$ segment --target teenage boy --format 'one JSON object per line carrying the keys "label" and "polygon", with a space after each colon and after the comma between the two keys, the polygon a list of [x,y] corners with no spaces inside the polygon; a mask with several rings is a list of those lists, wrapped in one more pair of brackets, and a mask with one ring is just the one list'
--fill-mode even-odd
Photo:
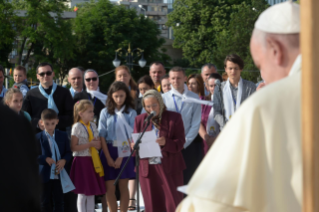
{"label": "teenage boy", "polygon": [[[65,176],[60,175],[60,172],[63,171],[65,164],[72,158],[72,154],[68,137],[66,132],[60,131],[55,129],[59,121],[57,113],[52,109],[44,109],[41,115],[41,121],[44,127],[44,130],[36,135],[36,139],[40,145],[41,153],[38,157],[39,169],[40,174],[42,178],[42,187],[43,189],[41,197],[41,211],[43,212],[52,211],[53,207],[53,212],[64,212],[64,198],[62,186],[61,184]],[[53,199],[53,204],[51,208],[51,199]]]}
{"label": "teenage boy", "polygon": [[20,66],[15,67],[13,73],[15,85],[14,83],[13,88],[17,88],[18,89],[22,92],[24,98],[29,89],[27,84],[27,80],[26,71],[25,67],[18,65]]}

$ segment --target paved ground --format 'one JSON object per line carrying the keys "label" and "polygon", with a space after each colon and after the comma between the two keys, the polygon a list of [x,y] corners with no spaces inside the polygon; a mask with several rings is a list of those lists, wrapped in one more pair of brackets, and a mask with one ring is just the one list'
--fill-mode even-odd
{"label": "paved ground", "polygon": [[[144,210],[144,201],[140,190],[140,209],[141,211]],[[102,209],[96,209],[95,212],[102,212]],[[136,210],[134,211],[127,211],[130,212],[136,212]],[[102,208],[101,204],[100,203],[99,207]],[[118,203],[119,205],[119,202]]]}

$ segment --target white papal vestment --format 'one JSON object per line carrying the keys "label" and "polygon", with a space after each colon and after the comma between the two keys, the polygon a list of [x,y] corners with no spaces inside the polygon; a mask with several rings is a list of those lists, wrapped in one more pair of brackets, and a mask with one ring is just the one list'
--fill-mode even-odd
{"label": "white papal vestment", "polygon": [[178,207],[177,212],[235,212],[239,211],[262,212],[300,212],[302,207],[302,167],[301,122],[301,55],[296,60],[288,77],[266,86],[246,100],[227,124],[195,173],[189,184],[187,191],[188,195]]}

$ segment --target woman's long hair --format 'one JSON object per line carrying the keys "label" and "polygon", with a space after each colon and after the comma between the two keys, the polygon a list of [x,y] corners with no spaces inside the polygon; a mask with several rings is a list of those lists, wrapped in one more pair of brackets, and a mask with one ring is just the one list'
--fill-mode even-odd
{"label": "woman's long hair", "polygon": [[113,115],[115,114],[116,104],[113,99],[112,97],[113,93],[121,90],[125,92],[126,93],[126,97],[123,105],[125,105],[124,113],[129,113],[128,109],[130,108],[134,109],[135,108],[134,101],[126,84],[120,81],[115,81],[117,82],[113,82],[109,89],[108,94],[107,93],[108,97],[106,103],[107,110],[109,114]]}
{"label": "woman's long hair", "polygon": [[204,97],[205,95],[204,86],[204,82],[202,77],[200,76],[202,75],[196,74],[192,74],[188,76],[187,81],[187,86],[189,83],[190,79],[195,78],[196,81],[198,86],[198,94],[200,97]]}
{"label": "woman's long hair", "polygon": [[120,70],[126,70],[127,72],[131,77],[129,83],[129,87],[130,85],[131,90],[130,92],[133,99],[135,99],[137,96],[137,84],[133,78],[131,74],[130,70],[127,66],[123,65],[119,66],[115,69],[115,77],[117,73]]}
{"label": "woman's long hair", "polygon": [[81,100],[75,103],[74,108],[74,124],[80,121],[81,117],[79,115],[80,112],[84,112],[91,107],[95,107],[94,106],[91,100],[87,100],[87,99],[85,100]]}

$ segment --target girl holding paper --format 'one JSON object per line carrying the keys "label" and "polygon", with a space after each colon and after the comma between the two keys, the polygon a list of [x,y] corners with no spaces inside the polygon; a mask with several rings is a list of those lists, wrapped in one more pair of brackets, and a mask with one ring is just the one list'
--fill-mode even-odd
{"label": "girl holding paper", "polygon": [[[105,108],[101,111],[99,122],[99,131],[102,142],[102,149],[100,156],[104,168],[105,174],[104,179],[106,183],[106,197],[109,208],[111,212],[117,212],[117,199],[116,199],[114,182],[121,169],[124,165],[130,154],[130,139],[133,132],[134,121],[136,116],[136,112],[134,109],[134,103],[129,90],[125,83],[118,81],[112,84],[108,92],[108,97]],[[119,181],[119,187],[121,196],[120,199],[120,212],[126,212],[127,210],[129,201],[128,180],[131,179],[135,179],[134,165],[133,160],[130,160],[128,165],[122,174]]]}
{"label": "girl holding paper", "polygon": [[169,212],[174,212],[177,206],[183,198],[183,194],[177,191],[177,187],[182,186],[183,184],[183,171],[186,167],[182,154],[182,150],[185,142],[185,136],[182,118],[180,114],[166,110],[161,94],[155,90],[149,90],[143,95],[142,103],[146,113],[140,115],[136,117],[134,127],[134,133],[138,133],[142,132],[145,126],[144,119],[153,111],[156,113],[146,131],[154,130],[158,138],[156,141],[160,146],[163,157],[144,158],[140,160],[140,165],[139,169],[140,173],[140,182],[145,205],[145,211],[150,212],[160,212],[164,211]]}

